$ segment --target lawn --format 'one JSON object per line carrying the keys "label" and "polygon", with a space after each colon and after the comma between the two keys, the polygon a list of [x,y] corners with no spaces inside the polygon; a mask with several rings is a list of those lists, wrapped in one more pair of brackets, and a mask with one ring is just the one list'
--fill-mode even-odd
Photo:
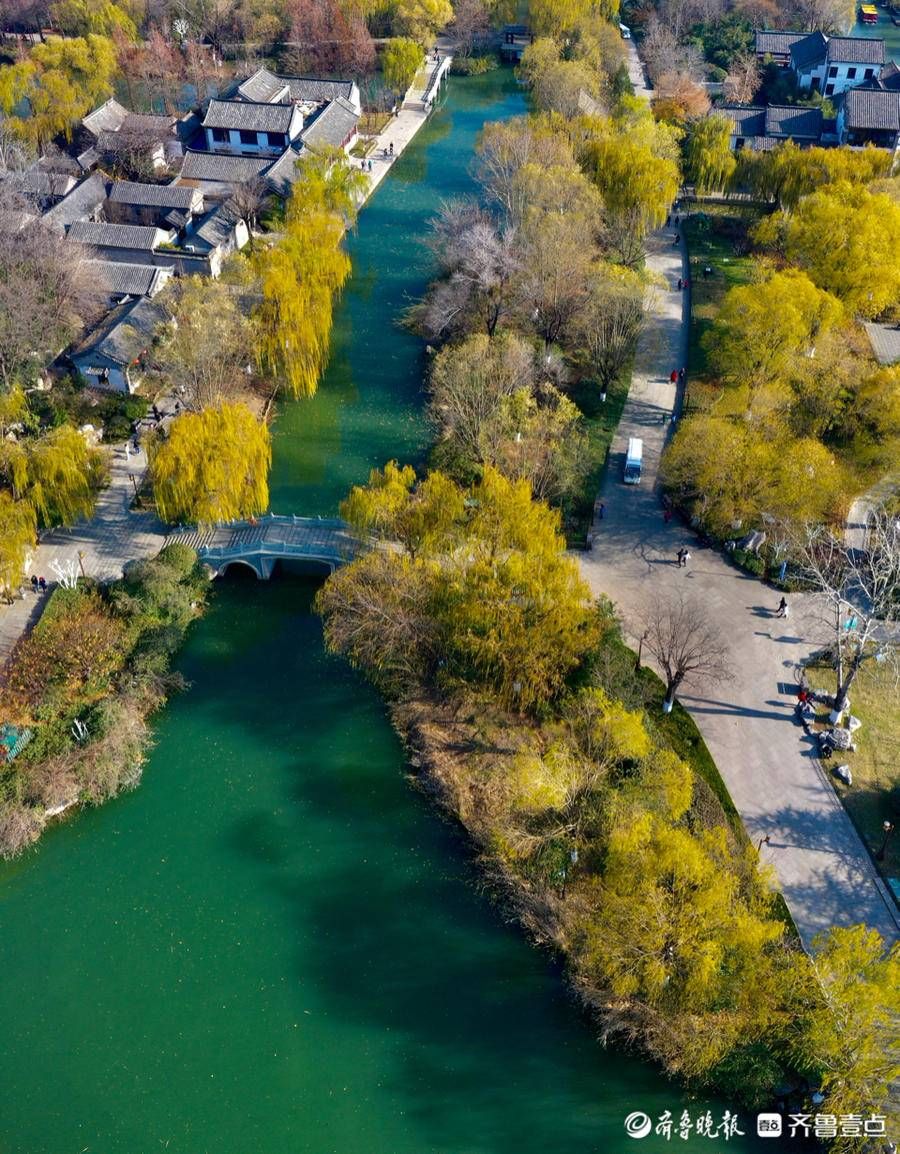
{"label": "lawn", "polygon": [[600,389],[595,381],[585,380],[573,385],[567,393],[583,414],[588,441],[588,455],[591,467],[581,491],[576,497],[566,502],[563,509],[564,529],[570,547],[584,547],[592,521],[594,501],[598,493],[610,446],[621,417],[627,397],[631,378],[631,363],[623,371],[619,379],[609,390],[605,402],[600,401]]}
{"label": "lawn", "polygon": [[[839,756],[851,767],[853,785],[847,787],[831,774],[836,790],[863,840],[874,855],[883,842],[883,822],[900,823],[900,701],[896,680],[887,665],[871,661],[862,668],[850,693],[852,712],[863,724],[855,735],[857,752]],[[900,878],[900,830],[890,838],[884,862],[878,864],[886,877]],[[808,668],[809,684],[815,688],[834,692],[834,674],[827,665]]]}
{"label": "lawn", "polygon": [[[710,327],[728,289],[751,280],[753,261],[746,253],[748,230],[757,216],[711,204],[685,218],[681,228],[690,254],[691,318],[688,355],[689,383],[686,406],[689,410],[702,406],[712,387],[709,382],[706,355],[701,345],[702,336]],[[712,274],[704,278],[703,270],[708,267]]]}

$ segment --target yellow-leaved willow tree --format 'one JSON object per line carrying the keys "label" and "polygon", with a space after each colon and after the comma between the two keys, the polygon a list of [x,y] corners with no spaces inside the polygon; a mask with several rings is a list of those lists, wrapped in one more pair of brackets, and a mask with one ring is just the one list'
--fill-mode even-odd
{"label": "yellow-leaved willow tree", "polygon": [[271,442],[268,428],[243,403],[224,403],[196,412],[183,413],[173,421],[166,432],[159,435],[149,445],[150,471],[158,515],[167,523],[209,524],[254,516],[263,512],[268,504],[268,473],[271,462]]}
{"label": "yellow-leaved willow tree", "polygon": [[341,150],[322,149],[300,163],[301,172],[288,203],[283,236],[277,245],[259,254],[257,264],[263,301],[258,311],[258,357],[264,367],[281,378],[292,397],[313,397],[329,354],[334,299],[350,275],[351,263],[341,244],[345,229],[355,220],[356,207],[368,182],[361,171],[351,169]]}

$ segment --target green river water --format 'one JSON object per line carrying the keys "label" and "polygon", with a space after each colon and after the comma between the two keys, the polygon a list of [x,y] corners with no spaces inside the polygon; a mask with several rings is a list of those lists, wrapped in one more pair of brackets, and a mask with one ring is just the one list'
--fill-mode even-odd
{"label": "green river water", "polygon": [[[573,1154],[632,1150],[747,1151],[748,1140],[626,1138],[622,1119],[631,1110],[680,1115],[686,1099],[649,1064],[600,1047],[562,982],[556,966],[507,924],[479,891],[464,840],[404,779],[402,753],[377,696],[339,660],[326,656],[310,605],[316,586],[312,579],[285,578],[265,584],[230,578],[220,583],[210,612],[192,633],[179,664],[193,686],[158,718],[155,747],[139,790],[50,831],[36,850],[0,873],[0,1154]],[[421,345],[392,324],[398,310],[421,290],[429,266],[418,241],[441,198],[470,189],[468,170],[476,133],[484,121],[523,112],[523,98],[507,72],[453,83],[446,103],[412,144],[366,209],[350,245],[356,272],[338,314],[332,365],[315,402],[287,406],[277,424],[272,503],[275,510],[331,514],[348,485],[391,456],[415,460],[427,444],[419,392]],[[690,1101],[691,1114],[723,1105]],[[756,1129],[744,1111],[742,1130]]]}

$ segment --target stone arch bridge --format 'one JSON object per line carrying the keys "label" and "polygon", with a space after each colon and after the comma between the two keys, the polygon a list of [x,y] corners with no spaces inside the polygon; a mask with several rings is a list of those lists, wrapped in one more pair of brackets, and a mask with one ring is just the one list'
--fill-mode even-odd
{"label": "stone arch bridge", "polygon": [[223,575],[233,564],[251,568],[259,579],[269,580],[278,561],[303,562],[333,572],[336,567],[352,559],[360,549],[360,541],[342,519],[310,518],[269,514],[256,520],[232,522],[204,528],[182,528],[169,533],[165,543],[180,542],[195,548],[200,559],[212,569],[215,576]]}

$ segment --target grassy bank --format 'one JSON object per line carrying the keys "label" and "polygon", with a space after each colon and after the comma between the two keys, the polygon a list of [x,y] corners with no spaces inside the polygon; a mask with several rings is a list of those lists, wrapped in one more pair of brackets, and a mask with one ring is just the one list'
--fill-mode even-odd
{"label": "grassy bank", "polygon": [[[857,752],[841,754],[839,760],[850,765],[853,781],[852,785],[846,786],[830,773],[830,779],[864,842],[874,857],[884,841],[883,823],[900,824],[900,705],[895,678],[887,663],[881,664],[871,661],[862,666],[851,692],[852,712],[863,724],[854,735]],[[885,877],[900,878],[900,834],[895,833],[889,840],[883,862],[877,863]],[[806,667],[810,686],[830,693],[834,693],[835,679],[833,670],[824,664]]]}
{"label": "grassy bank", "polygon": [[[755,214],[736,212],[721,206],[708,206],[684,218],[681,228],[687,245],[690,273],[691,318],[689,336],[689,382],[686,403],[688,409],[704,408],[720,393],[709,378],[706,353],[701,342],[716,316],[726,293],[733,287],[747,283],[751,279],[753,262],[747,254],[748,231],[756,219]],[[712,270],[711,276],[703,276],[705,267]]]}
{"label": "grassy bank", "polygon": [[208,581],[194,551],[182,545],[169,545],[151,560],[129,563],[122,579],[105,586],[81,579],[76,588],[57,588],[33,631],[19,642],[9,663],[1,701],[8,740],[17,739],[15,758],[4,762],[0,771],[0,856],[13,857],[35,841],[53,816],[78,804],[99,804],[138,783],[150,738],[147,720],[183,682],[169,668],[188,628],[203,608]]}
{"label": "grassy bank", "polygon": [[569,547],[584,548],[593,517],[594,502],[599,490],[611,444],[623,412],[630,385],[631,369],[629,364],[608,392],[606,402],[601,401],[599,387],[595,381],[582,380],[568,389],[568,394],[582,413],[587,440],[586,457],[590,466],[580,491],[563,504],[563,526]]}

